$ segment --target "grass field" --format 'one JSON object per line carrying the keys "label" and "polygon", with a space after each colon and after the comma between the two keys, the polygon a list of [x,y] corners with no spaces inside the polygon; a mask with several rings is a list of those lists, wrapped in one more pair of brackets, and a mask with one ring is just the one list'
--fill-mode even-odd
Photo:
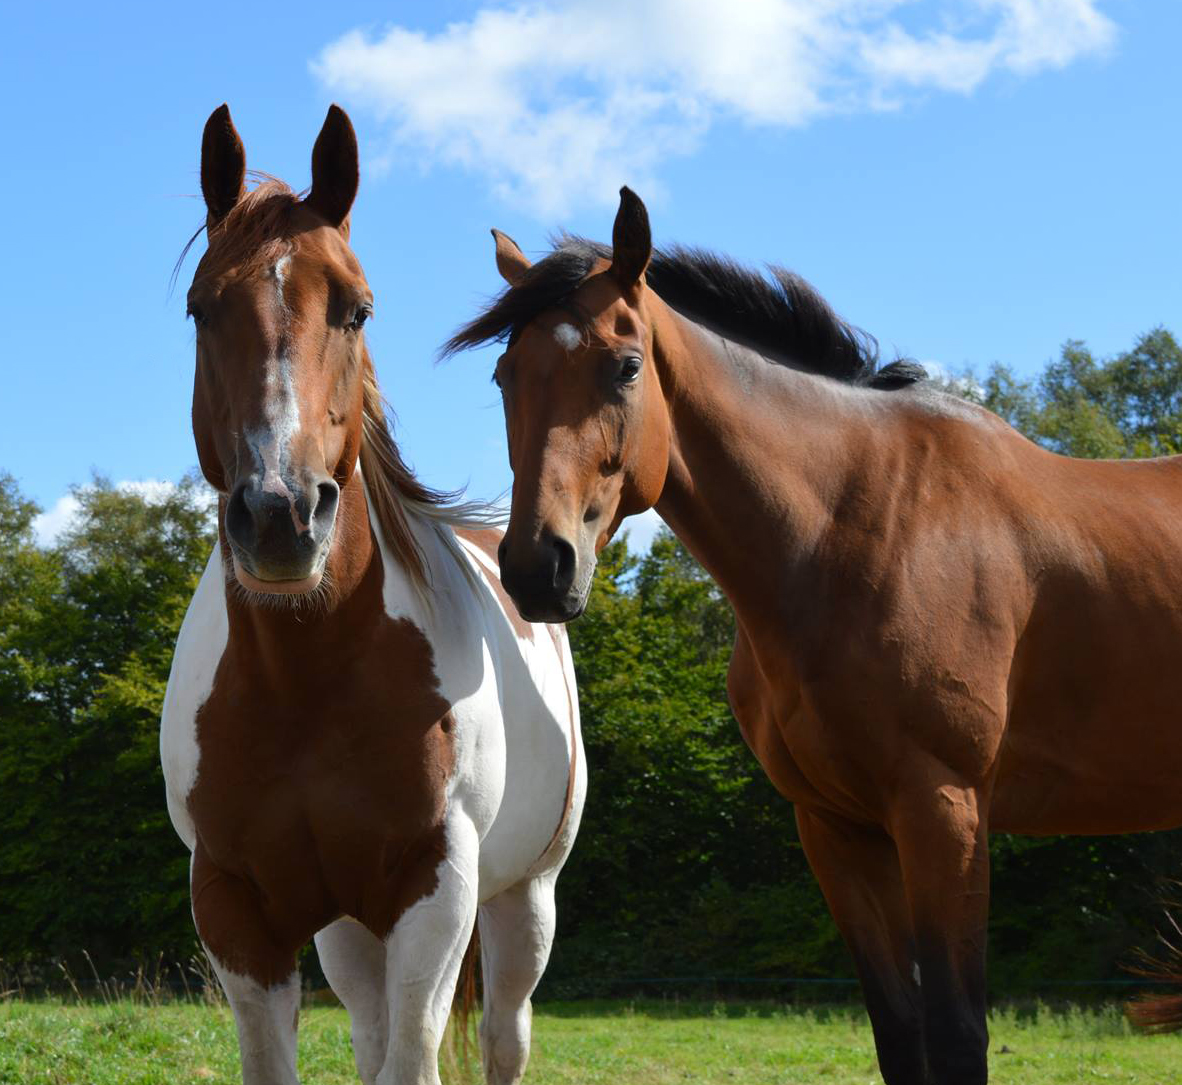
{"label": "grass field", "polygon": [[[871,1034],[865,1015],[849,1007],[794,1009],[763,1004],[643,1002],[553,1003],[536,1008],[533,1056],[525,1081],[534,1085],[609,1083],[613,1085],[668,1085],[697,1082],[725,1085],[860,1085],[881,1082],[875,1067]],[[0,1085],[176,1085],[180,1083],[231,1083],[239,1081],[234,1028],[228,1008],[191,1003],[83,1005],[18,1000],[0,1004]],[[994,1012],[991,1019],[991,1082],[1027,1085],[1050,1083],[1131,1082],[1153,1085],[1182,1084],[1182,1037],[1142,1037],[1131,1032],[1117,1007],[1059,1012],[1033,1006]],[[300,1071],[306,1085],[355,1084],[345,1011],[316,1005],[303,1011],[300,1030]],[[454,1069],[444,1076],[454,1082],[464,1077]]]}

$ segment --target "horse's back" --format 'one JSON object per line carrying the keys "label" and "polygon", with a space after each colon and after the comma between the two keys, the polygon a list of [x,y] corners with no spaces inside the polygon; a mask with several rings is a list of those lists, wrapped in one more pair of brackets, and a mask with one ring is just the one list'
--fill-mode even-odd
{"label": "horse's back", "polygon": [[[956,673],[1003,723],[992,821],[997,829],[1042,833],[1132,831],[1182,824],[1182,793],[1175,783],[1182,772],[1182,666],[1182,456],[1145,460],[1088,460],[1056,455],[1030,442],[997,419],[949,418],[938,423],[940,455],[925,465],[933,476],[928,488],[942,497],[899,564],[924,571],[914,603],[915,612],[972,615],[949,636],[947,623],[932,626],[931,674]],[[942,540],[923,564],[914,559],[931,536]],[[907,644],[924,643],[921,630],[912,627]]]}
{"label": "horse's back", "polygon": [[999,767],[998,826],[1038,832],[1102,832],[1154,829],[1182,825],[1182,714],[1182,457],[1145,461],[1080,461],[1057,457],[1047,467],[1043,488],[1053,507],[1040,529],[1029,614],[1016,647],[1010,678],[1009,728]]}

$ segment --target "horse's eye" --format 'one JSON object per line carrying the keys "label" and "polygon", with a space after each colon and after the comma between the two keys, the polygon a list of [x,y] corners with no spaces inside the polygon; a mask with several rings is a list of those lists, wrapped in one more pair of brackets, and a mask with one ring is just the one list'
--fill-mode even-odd
{"label": "horse's eye", "polygon": [[502,388],[502,384],[498,373],[495,369],[490,380],[499,388]]}
{"label": "horse's eye", "polygon": [[208,321],[207,314],[198,306],[191,303],[187,306],[186,316],[192,319],[195,326],[199,328],[205,326]]}
{"label": "horse's eye", "polygon": [[368,305],[362,305],[357,308],[352,319],[349,324],[349,327],[354,330],[360,330],[364,325],[373,312],[372,307]]}
{"label": "horse's eye", "polygon": [[639,357],[631,356],[623,360],[618,378],[618,383],[626,385],[634,384],[639,377],[642,367],[642,361]]}

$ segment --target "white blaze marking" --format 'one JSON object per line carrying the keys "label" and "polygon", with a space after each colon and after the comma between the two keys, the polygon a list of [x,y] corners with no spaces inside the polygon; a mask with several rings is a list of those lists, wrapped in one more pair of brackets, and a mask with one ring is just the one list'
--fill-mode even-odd
{"label": "white blaze marking", "polygon": [[264,409],[268,425],[265,429],[252,433],[252,441],[264,472],[262,487],[264,491],[272,491],[291,498],[291,494],[281,475],[281,465],[291,442],[298,432],[300,422],[298,406],[292,377],[290,357],[284,355],[267,360]]}
{"label": "white blaze marking", "polygon": [[578,329],[569,323],[561,323],[554,330],[554,338],[566,351],[573,351],[582,341],[582,336]]}
{"label": "white blaze marking", "polygon": [[[308,526],[301,521],[296,510],[294,497],[283,478],[282,469],[292,442],[300,428],[300,415],[293,381],[291,359],[284,355],[268,358],[266,365],[264,409],[267,426],[247,433],[247,438],[263,476],[260,489],[286,498],[290,503],[292,517],[297,533],[307,530]],[[284,256],[273,266],[278,304],[286,320],[287,314],[284,287],[290,256]]]}

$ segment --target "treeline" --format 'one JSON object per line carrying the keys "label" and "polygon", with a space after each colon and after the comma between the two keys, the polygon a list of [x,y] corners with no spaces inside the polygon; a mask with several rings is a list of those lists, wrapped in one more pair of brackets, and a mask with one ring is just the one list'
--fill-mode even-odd
{"label": "treeline", "polygon": [[[175,633],[213,541],[206,494],[194,480],[153,501],[100,480],[78,492],[79,512],[52,548],[38,547],[32,526],[37,511],[9,477],[0,477],[0,957],[11,963],[76,959],[85,948],[107,973],[158,959],[184,961],[196,950],[187,896],[187,854],[168,823],[157,750],[158,720]],[[799,847],[791,807],[774,792],[740,736],[724,696],[734,619],[717,590],[675,539],[663,532],[640,559],[618,541],[603,551],[588,613],[571,627],[592,783],[583,828],[559,887],[559,937],[545,984],[551,994],[592,994],[629,989],[644,980],[718,977],[722,989],[740,980],[849,977],[853,972]],[[993,838],[992,982],[996,994],[1051,993],[1057,983],[1118,979],[1136,947],[1148,946],[1162,917],[1157,893],[1163,880],[1182,877],[1182,834],[1174,832],[1105,838]],[[956,392],[984,403],[1048,448],[1075,455],[1132,456],[1182,452],[1182,348],[1160,328],[1114,358],[1097,359],[1080,343],[1069,343],[1037,380],[1023,382],[1003,367],[954,382]]]}
{"label": "treeline", "polygon": [[99,480],[77,493],[80,510],[52,549],[37,547],[32,529],[37,507],[22,498],[12,478],[0,476],[0,957],[9,962],[79,957],[81,949],[112,969],[134,960],[187,959],[194,945],[187,890],[188,855],[175,835],[166,812],[158,749],[159,717],[176,634],[214,539],[205,495],[192,479],[157,503]]}

